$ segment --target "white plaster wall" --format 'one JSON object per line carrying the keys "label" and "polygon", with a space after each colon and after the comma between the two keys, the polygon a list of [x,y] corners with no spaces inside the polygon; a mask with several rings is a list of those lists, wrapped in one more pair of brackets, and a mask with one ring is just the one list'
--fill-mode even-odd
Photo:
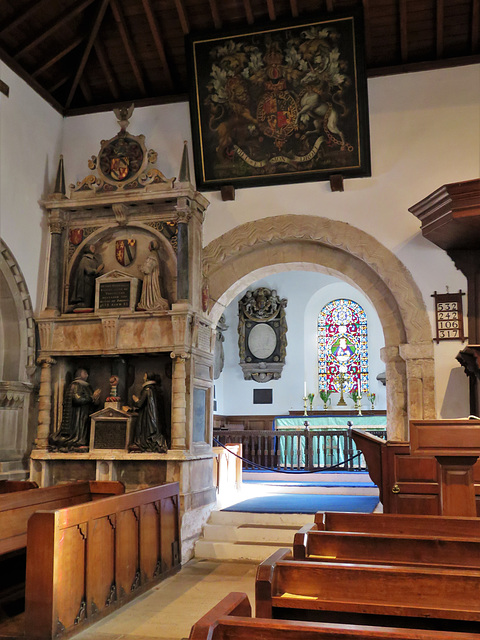
{"label": "white plaster wall", "polygon": [[0,61],[0,76],[10,89],[9,97],[0,94],[0,235],[13,253],[24,275],[35,312],[40,311],[45,277],[45,265],[49,239],[48,226],[38,200],[53,190],[61,145],[64,118],[57,112],[4,64]]}
{"label": "white plaster wall", "polygon": [[[286,308],[287,332],[287,351],[286,362],[280,379],[261,384],[244,380],[242,370],[239,364],[238,335],[238,302],[247,289],[237,296],[227,308],[225,314],[228,329],[224,334],[225,368],[216,383],[217,413],[224,415],[272,414],[279,415],[288,414],[288,410],[303,410],[304,380],[307,386],[307,393],[315,392],[314,407],[319,409],[323,406],[318,396],[318,368],[316,356],[316,326],[318,314],[326,303],[337,297],[349,297],[359,303],[366,310],[369,327],[371,389],[379,394],[376,408],[385,409],[385,393],[382,385],[375,380],[377,374],[385,370],[379,356],[380,348],[384,346],[383,332],[377,314],[368,299],[354,287],[331,276],[316,272],[289,271],[262,278],[247,288],[252,290],[262,286],[277,290],[279,297],[289,300]],[[273,405],[253,405],[253,392],[254,388],[273,388]],[[334,396],[334,410],[339,397]],[[365,398],[364,408],[370,407]],[[354,403],[346,399],[352,409]]]}
{"label": "white plaster wall", "polygon": [[[422,238],[419,222],[407,209],[442,184],[476,178],[480,173],[480,64],[462,67],[371,79],[368,83],[372,156],[372,178],[345,180],[345,193],[332,193],[327,182],[310,183],[238,190],[234,202],[222,202],[219,193],[206,194],[211,201],[204,228],[204,244],[242,223],[263,217],[284,214],[302,214],[326,216],[355,225],[374,236],[401,259],[411,272],[421,291],[432,322],[433,310],[431,295],[433,291],[444,292],[447,285],[451,291],[466,290],[466,280],[444,252]],[[159,152],[159,168],[169,177],[178,174],[184,138],[191,141],[188,104],[180,103],[135,110],[129,131],[147,134],[147,146]],[[112,113],[69,118],[65,121],[63,151],[65,156],[67,183],[81,179],[88,173],[87,158],[98,153],[101,140],[112,136],[119,130]],[[456,342],[445,342],[435,347],[437,411],[439,417],[459,416],[468,412],[468,382],[457,370],[455,356],[462,345]],[[32,123],[38,123],[37,115],[28,113],[28,134]],[[25,241],[9,229],[17,247]],[[38,249],[26,259],[33,265],[38,257]],[[37,245],[29,237],[27,251]]]}

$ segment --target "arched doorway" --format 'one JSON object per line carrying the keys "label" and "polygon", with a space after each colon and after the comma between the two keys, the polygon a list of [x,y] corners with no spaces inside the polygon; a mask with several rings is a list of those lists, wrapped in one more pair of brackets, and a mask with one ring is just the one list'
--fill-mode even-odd
{"label": "arched doorway", "polygon": [[25,477],[28,466],[26,460],[30,440],[28,432],[29,426],[29,412],[33,387],[30,380],[35,371],[35,333],[31,302],[27,287],[18,264],[4,242],[0,239],[0,479],[19,479]]}
{"label": "arched doorway", "polygon": [[244,224],[212,241],[204,250],[204,272],[209,288],[209,308],[211,317],[216,323],[225,308],[238,292],[263,275],[287,269],[321,270],[335,275],[358,286],[371,301],[381,321],[385,342],[382,357],[386,367],[387,393],[387,434],[389,439],[408,439],[408,419],[435,418],[433,346],[430,325],[422,296],[411,275],[397,257],[370,235],[349,224],[320,217],[289,215],[271,217]]}

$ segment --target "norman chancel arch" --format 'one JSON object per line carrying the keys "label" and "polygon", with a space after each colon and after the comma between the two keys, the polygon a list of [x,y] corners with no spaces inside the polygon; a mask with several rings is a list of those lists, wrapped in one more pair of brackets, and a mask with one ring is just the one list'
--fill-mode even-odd
{"label": "norman chancel arch", "polygon": [[259,269],[262,277],[276,271],[290,269],[321,270],[356,284],[368,296],[378,313],[383,329],[385,341],[382,357],[386,367],[387,393],[387,433],[389,439],[408,440],[408,420],[435,418],[433,346],[430,325],[422,296],[410,273],[397,257],[370,235],[355,227],[346,223],[313,216],[287,215],[266,218],[239,226],[211,242],[204,250],[204,271],[209,287],[211,319],[216,323],[225,308],[239,291],[259,277]]}

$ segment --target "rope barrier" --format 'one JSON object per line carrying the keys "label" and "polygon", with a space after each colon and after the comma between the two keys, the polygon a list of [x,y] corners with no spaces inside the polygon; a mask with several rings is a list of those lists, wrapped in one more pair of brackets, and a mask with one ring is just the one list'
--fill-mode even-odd
{"label": "rope barrier", "polygon": [[350,458],[334,465],[325,468],[314,470],[287,470],[267,467],[254,462],[243,457],[233,452],[225,445],[213,436],[213,441],[218,445],[229,451],[229,453],[246,463],[260,469],[268,471],[273,471],[278,473],[291,474],[306,474],[326,472],[335,469],[348,463],[361,456],[361,452],[359,452]]}

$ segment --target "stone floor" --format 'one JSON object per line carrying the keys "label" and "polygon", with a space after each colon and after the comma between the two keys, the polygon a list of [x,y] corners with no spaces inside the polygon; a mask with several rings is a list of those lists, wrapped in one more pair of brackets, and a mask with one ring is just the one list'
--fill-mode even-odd
{"label": "stone floor", "polygon": [[74,636],[75,640],[149,640],[153,639],[172,640],[180,640],[188,637],[192,626],[195,622],[226,595],[232,591],[239,591],[247,593],[253,608],[256,564],[247,563],[221,562],[194,559],[187,563],[178,574],[164,581],[153,589],[99,623]]}

